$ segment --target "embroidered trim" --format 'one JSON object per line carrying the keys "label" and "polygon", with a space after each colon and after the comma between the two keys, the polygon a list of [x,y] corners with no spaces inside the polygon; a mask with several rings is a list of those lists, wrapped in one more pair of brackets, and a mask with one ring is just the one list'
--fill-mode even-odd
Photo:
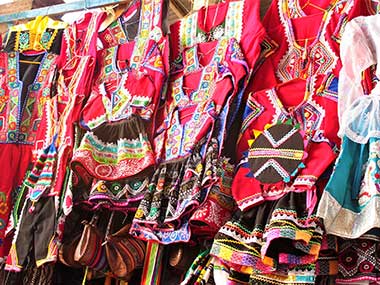
{"label": "embroidered trim", "polygon": [[50,98],[52,71],[55,67],[53,63],[56,59],[55,55],[45,53],[41,61],[39,69],[32,84],[31,84],[22,107],[21,102],[22,83],[19,79],[19,52],[12,52],[7,53],[8,67],[8,85],[10,97],[7,107],[9,111],[6,126],[0,134],[0,141],[4,143],[13,143],[34,145],[43,111]]}
{"label": "embroidered trim", "polygon": [[130,66],[134,69],[138,69],[143,62],[146,56],[149,40],[150,39],[157,41],[162,37],[162,33],[159,27],[156,27],[161,20],[161,16],[162,12],[161,10],[162,0],[143,0],[141,7],[141,17],[139,30],[139,34],[135,42],[134,49],[130,61]]}
{"label": "embroidered trim", "polygon": [[130,177],[140,172],[155,163],[154,159],[154,155],[150,144],[147,135],[141,135],[140,138],[132,139],[120,138],[114,143],[104,143],[92,132],[87,132],[82,140],[80,147],[75,152],[72,160],[73,168],[76,169],[78,164],[85,168],[90,175],[98,179],[111,180],[115,180]]}
{"label": "embroidered trim", "polygon": [[291,17],[288,4],[285,0],[280,0],[278,3],[278,8],[280,19],[284,28],[288,44],[288,49],[279,63],[276,73],[277,76],[281,82],[285,82],[295,78],[306,78],[320,74],[328,74],[334,69],[338,61],[338,57],[332,50],[325,38],[325,32],[327,27],[334,12],[334,8],[338,6],[338,0],[336,0],[330,4],[325,13],[318,33],[314,42],[308,47],[306,49],[299,46],[296,41],[294,31],[292,26]]}
{"label": "embroidered trim", "polygon": [[338,102],[338,79],[334,74],[330,74],[327,78],[326,80],[316,92],[317,97],[318,96],[321,96],[329,99],[335,102]]}
{"label": "embroidered trim", "polygon": [[286,179],[288,179],[289,175],[285,169],[281,167],[281,165],[276,161],[272,159],[270,159],[261,167],[255,172],[254,171],[254,176],[257,177],[265,170],[270,167],[274,168],[279,175],[285,180]]}

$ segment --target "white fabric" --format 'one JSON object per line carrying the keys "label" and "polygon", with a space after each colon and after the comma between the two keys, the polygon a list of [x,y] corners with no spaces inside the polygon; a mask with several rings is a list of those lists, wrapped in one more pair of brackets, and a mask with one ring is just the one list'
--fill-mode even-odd
{"label": "white fabric", "polygon": [[346,121],[346,126],[344,129],[344,133],[348,138],[357,143],[363,144],[367,143],[370,137],[375,138],[380,138],[380,93],[374,94],[367,96],[358,97],[349,108],[345,111]]}
{"label": "white fabric", "polygon": [[[363,96],[363,89],[361,84],[362,72],[372,65],[380,62],[380,15],[373,15],[375,16],[357,17],[348,23],[343,34],[341,44],[341,59],[343,65],[339,75],[338,96],[338,112],[340,127],[338,135],[343,137],[349,116],[347,111],[356,99]],[[377,65],[376,75],[380,78],[380,64]],[[380,95],[376,89],[372,94]]]}

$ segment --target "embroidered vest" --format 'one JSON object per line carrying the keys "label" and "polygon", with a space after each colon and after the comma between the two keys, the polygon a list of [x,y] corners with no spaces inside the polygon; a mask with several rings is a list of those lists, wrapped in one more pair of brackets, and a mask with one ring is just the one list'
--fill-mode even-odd
{"label": "embroidered vest", "polygon": [[27,145],[39,144],[36,140],[36,138],[45,104],[49,101],[51,92],[55,68],[56,55],[45,53],[39,65],[39,68],[32,83],[26,89],[25,94],[23,94],[23,83],[20,79],[20,65],[18,52],[11,52],[9,53],[0,53],[0,80],[1,84],[0,95],[0,143],[29,144]]}

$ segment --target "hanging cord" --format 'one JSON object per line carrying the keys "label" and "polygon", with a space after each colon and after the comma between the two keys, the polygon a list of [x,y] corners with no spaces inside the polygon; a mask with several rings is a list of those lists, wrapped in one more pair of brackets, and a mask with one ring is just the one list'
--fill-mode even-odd
{"label": "hanging cord", "polygon": [[217,5],[216,11],[213,18],[212,25],[211,27],[214,28],[215,23],[217,15],[218,15],[219,9],[220,4],[219,3],[220,3],[219,0]]}
{"label": "hanging cord", "polygon": [[112,211],[111,216],[110,216],[106,231],[105,236],[105,240],[102,244],[103,247],[106,243],[107,245],[108,240],[108,236],[109,236],[113,220],[114,216],[114,211]]}
{"label": "hanging cord", "polygon": [[206,21],[208,13],[209,0],[207,0],[205,7],[205,14],[203,23],[203,27],[207,26],[206,25]]}
{"label": "hanging cord", "polygon": [[[3,284],[8,284],[9,276],[10,278],[11,271],[6,271],[5,283]],[[5,271],[3,267],[2,270],[4,270]]]}
{"label": "hanging cord", "polygon": [[[217,7],[215,12],[214,15],[213,20],[211,25],[211,29],[214,28],[215,23],[219,10],[220,2],[218,1]],[[207,0],[206,5],[206,9],[204,18],[203,23],[203,27],[206,27],[206,22],[208,14],[209,0]]]}
{"label": "hanging cord", "polygon": [[86,280],[88,272],[88,266],[86,266],[85,272],[83,278],[82,285],[85,285],[86,284]]}

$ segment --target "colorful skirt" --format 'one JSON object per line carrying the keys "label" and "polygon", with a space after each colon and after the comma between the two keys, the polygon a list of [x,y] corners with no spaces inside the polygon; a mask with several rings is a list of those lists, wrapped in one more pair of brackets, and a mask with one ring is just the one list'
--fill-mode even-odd
{"label": "colorful skirt", "polygon": [[215,237],[211,252],[212,255],[222,260],[236,271],[248,274],[269,274],[274,272],[282,274],[286,274],[292,269],[298,266],[313,264],[317,261],[318,255],[321,247],[322,237],[322,225],[320,220],[313,214],[309,214],[306,208],[306,202],[307,192],[300,193],[290,192],[279,199],[275,201],[268,201],[248,210],[244,212],[238,211],[232,219],[223,226]]}
{"label": "colorful skirt", "polygon": [[284,275],[278,274],[271,274],[251,275],[249,284],[262,285],[269,285],[267,284],[276,285],[311,285],[315,284],[315,273],[313,269],[313,265],[311,265],[310,268],[301,267],[291,271]]}
{"label": "colorful skirt", "polygon": [[210,189],[215,183],[214,179],[216,175],[213,171],[213,165],[216,165],[216,161],[218,150],[218,145],[213,139],[203,159],[201,152],[197,150],[187,157],[176,161],[163,163],[156,169],[150,184],[140,205],[135,215],[131,230],[131,233],[137,237],[144,240],[154,240],[163,244],[167,244],[179,242],[189,242],[191,235],[189,221],[193,213],[205,200]]}
{"label": "colorful skirt", "polygon": [[142,119],[137,116],[133,116],[126,120],[115,122],[105,123],[85,134],[78,149],[74,153],[71,165],[72,169],[85,181],[89,181],[92,178],[109,181],[114,181],[137,176],[144,176],[143,171],[155,164],[154,154]]}

